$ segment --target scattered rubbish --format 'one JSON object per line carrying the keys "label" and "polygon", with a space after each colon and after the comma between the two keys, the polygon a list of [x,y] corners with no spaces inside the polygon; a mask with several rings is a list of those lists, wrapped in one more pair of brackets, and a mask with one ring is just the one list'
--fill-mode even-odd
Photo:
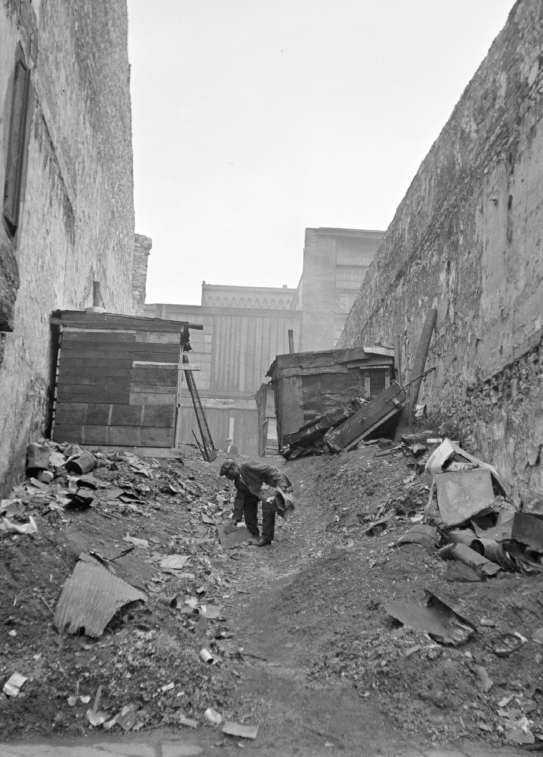
{"label": "scattered rubbish", "polygon": [[100,702],[102,690],[101,684],[98,688],[96,693],[93,707],[87,711],[86,715],[89,722],[91,726],[96,727],[105,723],[110,718],[109,714],[98,709]]}
{"label": "scattered rubbish", "polygon": [[204,715],[208,721],[214,725],[220,725],[223,719],[221,715],[217,711],[210,707],[205,711]]}
{"label": "scattered rubbish", "polygon": [[458,560],[482,575],[487,576],[493,576],[501,570],[500,566],[486,558],[478,552],[462,543],[450,544],[440,550],[440,554],[443,559],[447,560],[451,559]]}
{"label": "scattered rubbish", "polygon": [[226,721],[222,729],[222,734],[238,737],[249,739],[256,739],[258,734],[259,726],[250,726],[241,724],[231,721]]}
{"label": "scattered rubbish", "polygon": [[447,465],[455,455],[465,461],[475,464],[479,468],[483,468],[489,470],[493,480],[502,495],[508,496],[508,488],[505,483],[501,480],[495,468],[491,465],[480,460],[463,449],[455,442],[447,438],[434,451],[428,460],[425,467],[425,472],[429,483],[432,483],[433,477],[447,469]]}
{"label": "scattered rubbish", "polygon": [[246,527],[236,527],[235,531],[227,532],[226,531],[227,526],[221,525],[217,525],[217,530],[221,546],[226,549],[230,549],[237,546],[242,543],[252,541],[253,537],[252,536]]}
{"label": "scattered rubbish", "polygon": [[8,533],[27,534],[32,534],[38,531],[36,523],[33,517],[29,515],[29,522],[26,524],[18,524],[11,521],[6,517],[2,518],[0,521],[0,530]]}
{"label": "scattered rubbish", "polygon": [[104,729],[109,730],[115,725],[119,725],[126,732],[134,728],[134,727],[138,721],[138,712],[136,704],[129,704],[124,706],[118,714],[111,719],[104,723]]}
{"label": "scattered rubbish", "polygon": [[89,451],[83,451],[78,456],[68,459],[65,464],[66,471],[72,472],[80,476],[89,473],[94,469],[96,462],[95,457]]}
{"label": "scattered rubbish", "polygon": [[67,701],[69,706],[74,707],[79,701],[83,704],[89,704],[91,697],[87,695],[83,696],[73,695],[68,697]]}
{"label": "scattered rubbish", "polygon": [[526,726],[522,727],[517,727],[510,731],[506,736],[506,740],[509,742],[519,744],[535,744],[535,737],[531,730]]}
{"label": "scattered rubbish", "polygon": [[371,524],[364,532],[366,536],[376,536],[384,532],[388,527],[389,523],[388,519],[382,519]]}
{"label": "scattered rubbish", "polygon": [[216,661],[212,653],[206,648],[202,648],[200,651],[199,656],[203,663],[213,664]]}
{"label": "scattered rubbish", "polygon": [[182,714],[180,714],[177,719],[177,722],[183,726],[195,729],[198,728],[198,722],[195,720],[187,717]]}
{"label": "scattered rubbish", "polygon": [[160,567],[163,572],[176,573],[182,570],[186,564],[190,560],[190,556],[186,556],[177,554],[173,554],[163,558],[160,563]]}
{"label": "scattered rubbish", "polygon": [[45,484],[49,484],[53,481],[54,477],[54,475],[51,471],[47,470],[42,470],[44,471],[40,471],[37,475],[37,480]]}
{"label": "scattered rubbish", "polygon": [[114,575],[90,555],[82,553],[71,576],[66,580],[55,611],[54,624],[59,632],[74,634],[84,631],[87,636],[98,637],[102,634],[107,624],[120,607],[130,602],[143,601],[147,599],[145,594]]}
{"label": "scattered rubbish", "polygon": [[512,538],[520,543],[525,544],[538,551],[543,552],[543,515],[532,513],[531,514],[520,512],[516,512],[513,517]]}
{"label": "scattered rubbish", "polygon": [[494,641],[492,650],[497,657],[507,657],[516,651],[521,648],[523,642],[518,636],[513,633],[503,633],[499,638]]}
{"label": "scattered rubbish", "polygon": [[398,539],[398,545],[402,544],[417,543],[428,548],[437,547],[441,540],[441,538],[436,527],[422,524],[417,524],[411,528]]}
{"label": "scattered rubbish", "polygon": [[413,600],[401,600],[389,603],[384,608],[387,613],[408,627],[419,629],[427,632],[431,638],[443,644],[459,645],[465,643],[476,631],[475,626],[469,621],[463,618],[444,602],[427,590],[425,590],[425,602],[421,603]]}
{"label": "scattered rubbish", "polygon": [[146,539],[142,539],[130,536],[128,532],[123,538],[123,542],[124,541],[128,542],[140,547],[147,548],[149,547],[149,541]]}
{"label": "scattered rubbish", "polygon": [[28,678],[18,673],[13,673],[3,686],[3,691],[5,695],[10,697],[14,697],[18,696],[20,690]]}
{"label": "scattered rubbish", "polygon": [[204,513],[202,513],[201,518],[203,523],[211,525],[215,525],[215,520]]}
{"label": "scattered rubbish", "polygon": [[202,605],[201,611],[204,617],[210,620],[213,620],[221,618],[222,612],[222,607],[217,605]]}
{"label": "scattered rubbish", "polygon": [[483,691],[487,692],[491,689],[494,684],[488,673],[484,667],[480,665],[474,665],[473,668],[479,679],[480,686]]}
{"label": "scattered rubbish", "polygon": [[494,501],[494,497],[490,472],[484,468],[450,473],[448,472],[433,474],[436,485],[439,511],[445,525],[449,527],[459,525],[482,513],[489,511]]}
{"label": "scattered rubbish", "polygon": [[50,448],[48,444],[41,444],[37,442],[33,442],[27,446],[26,454],[27,456],[27,461],[26,470],[29,475],[34,475],[41,470],[48,470],[49,466]]}
{"label": "scattered rubbish", "polygon": [[444,575],[445,580],[452,582],[480,582],[484,579],[476,570],[463,563],[454,561],[449,561],[447,565]]}
{"label": "scattered rubbish", "polygon": [[92,506],[95,498],[94,490],[84,487],[80,487],[74,492],[69,492],[67,496],[70,501],[70,507],[74,509],[81,510],[86,509]]}

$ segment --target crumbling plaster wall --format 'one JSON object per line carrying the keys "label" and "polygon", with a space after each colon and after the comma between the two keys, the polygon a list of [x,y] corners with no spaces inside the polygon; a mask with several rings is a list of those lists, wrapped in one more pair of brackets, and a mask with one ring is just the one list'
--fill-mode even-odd
{"label": "crumbling plaster wall", "polygon": [[522,497],[528,489],[543,491],[542,447],[543,443],[543,252],[543,3],[539,0],[518,0],[508,20],[417,173],[390,226],[350,314],[339,343],[342,347],[379,341],[391,344],[395,334],[400,334],[404,350],[404,376],[408,374],[427,310],[435,306],[438,316],[427,365],[438,367],[423,384],[420,399],[432,410],[442,412],[469,436],[478,453],[495,464]]}
{"label": "crumbling plaster wall", "polygon": [[114,312],[132,313],[132,273],[134,229],[131,122],[127,44],[127,15],[125,1],[94,0],[90,3],[83,0],[0,0],[0,181],[3,188],[11,105],[12,80],[17,48],[20,44],[31,73],[31,94],[19,228],[11,240],[4,227],[0,232],[0,245],[5,244],[16,262],[17,278],[9,287],[13,301],[10,332],[3,336],[4,347],[0,365],[0,489],[5,491],[22,469],[27,442],[44,431],[51,388],[51,360],[50,313],[56,309],[83,309],[92,304],[93,281],[100,281],[103,307]]}

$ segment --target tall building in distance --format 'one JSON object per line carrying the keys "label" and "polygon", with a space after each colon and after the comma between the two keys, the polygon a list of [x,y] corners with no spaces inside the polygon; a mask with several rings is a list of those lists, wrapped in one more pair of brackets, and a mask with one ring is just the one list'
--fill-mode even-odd
{"label": "tall building in distance", "polygon": [[[306,229],[302,277],[297,288],[232,286],[202,283],[201,305],[147,304],[144,315],[204,325],[203,330],[192,332],[190,361],[200,367],[194,376],[215,445],[223,449],[227,438],[232,438],[241,455],[253,456],[259,453],[259,437],[274,439],[274,419],[267,408],[259,423],[255,396],[268,381],[266,374],[276,355],[289,352],[288,331],[293,331],[295,353],[333,349],[342,331],[347,316],[384,232],[330,228]],[[190,395],[180,385],[178,438],[180,443],[191,443],[198,432]],[[268,424],[267,435],[263,434],[262,423]]]}
{"label": "tall building in distance", "polygon": [[291,308],[302,311],[301,333],[299,339],[301,352],[333,349],[342,333],[346,319],[383,236],[383,231],[331,228],[306,228],[302,275]]}

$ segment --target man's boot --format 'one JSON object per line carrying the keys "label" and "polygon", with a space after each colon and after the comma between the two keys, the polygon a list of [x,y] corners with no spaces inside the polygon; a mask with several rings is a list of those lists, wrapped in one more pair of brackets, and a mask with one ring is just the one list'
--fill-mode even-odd
{"label": "man's boot", "polygon": [[271,501],[267,500],[262,500],[262,533],[261,540],[260,538],[255,546],[264,546],[270,544],[274,538],[275,517],[276,505],[273,499]]}

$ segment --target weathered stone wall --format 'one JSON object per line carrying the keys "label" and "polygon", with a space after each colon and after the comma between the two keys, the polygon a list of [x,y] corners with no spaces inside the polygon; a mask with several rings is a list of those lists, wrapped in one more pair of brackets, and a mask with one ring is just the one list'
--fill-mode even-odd
{"label": "weathered stone wall", "polygon": [[148,267],[148,261],[152,245],[152,239],[143,235],[135,234],[134,239],[133,273],[132,280],[133,306],[133,311],[134,315],[145,316],[145,311],[146,288]]}
{"label": "weathered stone wall", "polygon": [[92,281],[100,281],[103,306],[110,311],[132,313],[132,269],[134,228],[131,125],[127,47],[127,16],[125,0],[57,0],[53,2],[42,0],[0,0],[0,188],[4,186],[15,60],[20,45],[31,75],[31,96],[24,153],[25,163],[18,231],[13,237],[0,222],[0,247],[10,253],[8,275],[0,269],[0,293],[12,299],[6,310],[12,332],[5,334],[0,373],[0,487],[5,489],[22,468],[27,441],[44,430],[51,387],[50,313],[56,309],[82,309],[92,304]]}
{"label": "weathered stone wall", "polygon": [[339,344],[343,346],[383,341],[391,344],[394,334],[400,334],[404,349],[404,371],[409,371],[427,310],[435,306],[439,313],[427,365],[438,368],[423,384],[420,400],[428,403],[429,409],[451,417],[471,440],[474,448],[497,467],[521,495],[529,488],[543,491],[541,452],[543,441],[543,391],[541,386],[543,349],[543,3],[539,0],[518,0],[508,20],[417,173],[390,226],[350,314]]}

